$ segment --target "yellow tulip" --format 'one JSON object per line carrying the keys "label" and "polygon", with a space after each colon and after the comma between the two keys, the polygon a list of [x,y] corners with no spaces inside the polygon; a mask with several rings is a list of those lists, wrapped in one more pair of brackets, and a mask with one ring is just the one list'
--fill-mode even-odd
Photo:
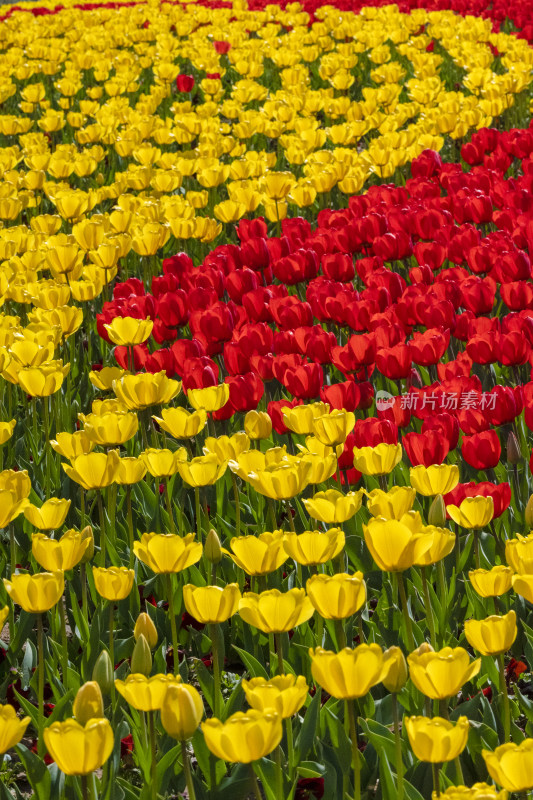
{"label": "yellow tulip", "polygon": [[328,404],[320,402],[310,404],[298,405],[292,408],[290,407],[282,408],[283,420],[284,424],[290,430],[298,434],[311,434],[313,430],[313,424],[315,419],[329,413],[330,408]]}
{"label": "yellow tulip", "polygon": [[[507,800],[508,796],[508,792],[503,789],[500,791],[493,785],[477,782],[472,787],[458,786],[450,786],[444,791],[440,793],[440,797],[444,800]],[[432,792],[432,800],[438,800],[436,792]]]}
{"label": "yellow tulip", "polygon": [[190,461],[184,460],[178,461],[178,471],[183,481],[193,487],[199,487],[212,485],[224,475],[227,466],[226,462],[220,462],[217,456],[213,454],[209,454],[190,459]]}
{"label": "yellow tulip", "polygon": [[84,538],[80,532],[70,528],[59,540],[50,538],[42,533],[32,534],[32,555],[42,568],[50,572],[61,570],[68,571],[80,563],[92,545],[92,538]]}
{"label": "yellow tulip", "polygon": [[235,537],[230,541],[230,547],[233,552],[230,556],[236,564],[248,574],[252,576],[265,575],[275,571],[287,560],[287,554],[284,548],[284,540],[285,534],[280,530],[272,532],[264,532],[258,536],[254,535]]}
{"label": "yellow tulip", "polygon": [[516,793],[527,792],[533,788],[533,738],[526,738],[519,744],[507,743],[497,747],[494,751],[482,750],[482,755],[490,777],[507,791]]}
{"label": "yellow tulip", "polygon": [[284,540],[284,547],[287,554],[296,562],[305,566],[311,566],[325,563],[334,558],[343,550],[345,543],[345,535],[341,528],[333,528],[325,532],[317,531],[305,531],[299,535],[293,532],[286,532]]}
{"label": "yellow tulip", "polygon": [[348,435],[353,429],[355,425],[355,414],[342,409],[332,411],[319,417],[313,419],[311,432],[321,443],[329,446],[333,446],[344,443]]}
{"label": "yellow tulip", "polygon": [[127,676],[125,680],[115,680],[115,686],[117,690],[133,708],[145,712],[158,710],[162,708],[167,690],[172,686],[181,685],[182,681],[180,677],[170,674],[157,674],[149,678],[136,672]]}
{"label": "yellow tulip", "polygon": [[48,751],[62,772],[68,775],[86,775],[101,767],[108,759],[113,749],[114,737],[110,722],[105,718],[89,720],[84,726],[72,718],[62,722],[54,722],[44,730],[44,740]]}
{"label": "yellow tulip", "polygon": [[205,426],[207,419],[207,413],[203,408],[191,413],[182,408],[167,408],[162,410],[161,414],[161,418],[154,416],[153,419],[158,423],[161,428],[175,438],[180,439],[191,438],[197,435]]}
{"label": "yellow tulip", "polygon": [[10,579],[3,578],[5,588],[13,602],[20,606],[28,613],[41,614],[46,612],[56,605],[64,591],[64,576],[62,571],[40,573],[33,575],[22,573],[12,574]]}
{"label": "yellow tulip", "polygon": [[287,632],[309,620],[314,612],[313,605],[303,589],[295,588],[283,593],[276,589],[265,591],[259,594],[251,592],[245,593],[239,603],[239,614],[245,622],[259,629],[265,633],[274,633]]}
{"label": "yellow tulip", "polygon": [[191,406],[197,410],[202,409],[207,412],[213,412],[222,408],[229,400],[229,384],[220,384],[215,386],[197,389],[189,389],[187,393],[187,399]]}
{"label": "yellow tulip", "polygon": [[307,511],[312,518],[328,524],[340,524],[346,521],[355,515],[362,505],[363,490],[359,490],[355,492],[349,492],[346,494],[334,489],[330,489],[325,491],[314,494],[312,498],[301,500],[305,506]]}
{"label": "yellow tulip", "polygon": [[142,534],[140,542],[134,542],[134,552],[136,557],[144,563],[154,572],[159,574],[179,572],[198,562],[202,554],[202,544],[194,541],[195,533],[190,533],[185,536],[170,534],[160,534],[151,532]]}
{"label": "yellow tulip", "polygon": [[212,453],[217,456],[219,462],[234,460],[243,452],[248,450],[250,445],[250,441],[247,435],[241,431],[230,436],[210,437],[206,437],[203,449],[204,454]]}
{"label": "yellow tulip", "polygon": [[312,467],[311,463],[300,460],[296,462],[271,466],[258,470],[249,473],[247,480],[257,492],[272,499],[281,500],[289,499],[301,493],[308,484]]}
{"label": "yellow tulip", "polygon": [[474,620],[466,620],[464,626],[465,636],[472,647],[483,655],[498,655],[509,650],[516,638],[517,634],[516,613],[512,610],[503,616],[492,615],[480,621]]}
{"label": "yellow tulip", "polygon": [[181,383],[167,377],[166,372],[162,371],[158,373],[144,373],[133,375],[125,375],[121,378],[113,381],[113,390],[117,398],[130,410],[144,409],[154,405],[164,405],[177,396],[181,388]]}
{"label": "yellow tulip", "polygon": [[107,391],[112,389],[113,381],[120,380],[123,376],[127,374],[126,371],[118,367],[105,367],[98,371],[93,371],[89,372],[89,379],[94,386],[102,391]]}
{"label": "yellow tulip", "polygon": [[82,419],[85,431],[90,440],[96,444],[106,447],[123,444],[129,440],[137,433],[138,427],[138,419],[136,414],[131,412],[124,413],[108,413],[100,415],[92,413],[93,414],[83,415]]}
{"label": "yellow tulip", "polygon": [[15,492],[3,489],[0,489],[0,528],[4,528],[29,506],[29,501],[25,498],[19,498]]}
{"label": "yellow tulip", "polygon": [[76,694],[73,705],[73,715],[81,725],[85,725],[90,720],[104,717],[104,707],[102,693],[99,684],[95,681],[88,681],[79,688]]}
{"label": "yellow tulip", "polygon": [[492,520],[494,513],[494,502],[491,496],[477,496],[473,497],[466,497],[461,503],[459,507],[450,504],[446,508],[449,515],[459,526],[469,529],[479,529],[483,528]]}
{"label": "yellow tulip", "polygon": [[24,510],[24,516],[34,527],[43,530],[55,530],[63,525],[71,504],[70,500],[55,498],[50,498],[39,508],[30,503]]}
{"label": "yellow tulip", "polygon": [[411,521],[415,518],[410,516],[410,512],[402,517],[402,521],[394,520],[387,520],[381,517],[370,519],[367,525],[363,525],[364,538],[375,562],[381,570],[391,572],[402,572],[421,560],[425,552],[429,550],[433,542],[433,537]]}
{"label": "yellow tulip", "polygon": [[13,433],[17,421],[13,419],[9,422],[0,422],[0,446],[4,444],[10,439]]}
{"label": "yellow tulip", "polygon": [[305,677],[288,674],[273,677],[269,679],[258,677],[241,681],[247,701],[250,706],[258,711],[265,712],[270,709],[275,711],[282,718],[289,718],[298,712],[305,702],[308,695],[309,689]]}
{"label": "yellow tulip", "polygon": [[215,718],[208,719],[201,726],[208,749],[218,758],[231,763],[250,763],[264,757],[273,751],[280,743],[283,733],[281,716],[271,712],[262,712],[252,709],[244,713],[239,711],[223,722]]}
{"label": "yellow tulip", "polygon": [[113,450],[107,453],[90,453],[86,455],[77,456],[73,461],[71,465],[62,464],[64,470],[70,479],[82,486],[85,490],[96,489],[102,489],[114,483],[118,469],[120,460],[117,451]]}
{"label": "yellow tulip", "polygon": [[17,745],[23,737],[30,721],[30,717],[18,718],[14,707],[8,704],[4,705],[0,705],[0,754],[3,754]]}
{"label": "yellow tulip", "polygon": [[412,750],[419,760],[435,764],[455,760],[466,747],[470,725],[467,717],[463,716],[453,723],[440,717],[431,718],[420,716],[418,717],[404,717],[404,723]]}
{"label": "yellow tulip", "polygon": [[370,447],[354,448],[354,468],[365,475],[385,475],[390,473],[402,458],[402,448],[401,444],[393,444],[381,443],[374,447]]}
{"label": "yellow tulip", "polygon": [[141,453],[141,457],[149,473],[155,477],[169,477],[177,473],[180,462],[187,460],[187,453],[186,449],[182,447],[175,451],[164,449],[148,448]]}
{"label": "yellow tulip", "polygon": [[51,362],[38,367],[28,367],[22,368],[18,374],[18,382],[25,393],[34,397],[47,397],[56,392],[60,389],[64,379],[70,368],[69,364],[63,365],[62,362]]}
{"label": "yellow tulip", "polygon": [[412,487],[419,493],[425,496],[445,495],[456,487],[459,481],[459,469],[457,465],[440,464],[442,465],[431,465],[428,467],[421,465],[410,468],[410,482]]}
{"label": "yellow tulip", "polygon": [[454,548],[456,537],[455,533],[447,529],[430,525],[423,528],[424,536],[429,537],[430,545],[426,550],[424,545],[424,552],[418,554],[415,561],[415,566],[429,566],[438,562],[451,552]]}
{"label": "yellow tulip", "polygon": [[481,658],[471,661],[468,652],[462,647],[452,648],[446,647],[437,652],[420,648],[412,652],[407,659],[411,679],[419,691],[431,699],[445,699],[457,695],[462,686],[478,674],[481,666]]}
{"label": "yellow tulip", "polygon": [[489,570],[479,569],[469,571],[469,579],[473,587],[477,594],[484,598],[500,596],[506,593],[514,583],[513,580],[513,569],[504,565],[498,565]]}
{"label": "yellow tulip", "polygon": [[129,347],[141,344],[149,338],[152,332],[154,322],[149,319],[140,319],[129,317],[117,317],[114,318],[110,324],[104,324],[110,340],[117,345]]}
{"label": "yellow tulip", "polygon": [[117,470],[114,482],[119,485],[132,485],[142,480],[147,472],[146,465],[141,457],[124,457],[119,459]]}
{"label": "yellow tulip", "polygon": [[414,503],[416,495],[415,489],[408,487],[394,486],[386,492],[380,489],[375,489],[370,492],[365,492],[367,499],[367,508],[371,515],[375,517],[383,517],[387,519],[391,519],[400,520],[404,514],[410,511]]}
{"label": "yellow tulip", "polygon": [[524,537],[518,535],[516,539],[508,539],[505,543],[505,555],[508,565],[517,573],[521,575],[529,575],[533,574],[533,532]]}
{"label": "yellow tulip", "polygon": [[194,619],[203,624],[212,624],[224,622],[236,613],[241,599],[241,594],[237,584],[231,583],[222,588],[217,586],[211,586],[197,587],[189,583],[183,587],[183,600],[187,611]]}
{"label": "yellow tulip", "polygon": [[87,455],[95,448],[95,442],[91,441],[85,431],[77,431],[74,433],[61,432],[56,435],[56,439],[50,441],[52,448],[62,456],[72,461],[80,455]]}
{"label": "yellow tulip", "polygon": [[158,638],[157,630],[154,623],[149,615],[145,612],[141,612],[136,621],[134,629],[134,637],[136,642],[142,634],[148,643],[150,648],[154,649],[157,644]]}
{"label": "yellow tulip", "polygon": [[406,660],[401,649],[397,646],[393,646],[384,651],[383,656],[383,669],[381,681],[387,690],[392,693],[399,693],[407,681],[408,677],[408,669]]}
{"label": "yellow tulip", "polygon": [[184,741],[192,737],[197,729],[204,714],[204,708],[201,696],[193,686],[185,683],[170,684],[165,693],[161,707],[161,722],[168,735],[179,741]]}
{"label": "yellow tulip", "polygon": [[270,417],[266,412],[251,410],[246,413],[244,421],[244,427],[246,433],[250,439],[267,439],[271,436],[272,430],[272,422]]}
{"label": "yellow tulip", "polygon": [[318,613],[325,619],[344,619],[356,613],[366,602],[366,588],[361,571],[352,575],[341,573],[330,576],[322,573],[314,575],[307,580],[306,587],[307,594]]}
{"label": "yellow tulip", "polygon": [[93,575],[96,590],[103,598],[111,602],[116,602],[125,599],[130,593],[133,587],[135,576],[134,570],[123,567],[111,567],[107,568],[93,567]]}
{"label": "yellow tulip", "polygon": [[311,671],[314,679],[327,693],[336,698],[348,700],[363,697],[367,694],[371,687],[380,682],[383,668],[383,652],[380,646],[374,643],[369,645],[361,644],[354,649],[344,648],[338,653],[325,650],[320,647],[309,651],[311,659]]}

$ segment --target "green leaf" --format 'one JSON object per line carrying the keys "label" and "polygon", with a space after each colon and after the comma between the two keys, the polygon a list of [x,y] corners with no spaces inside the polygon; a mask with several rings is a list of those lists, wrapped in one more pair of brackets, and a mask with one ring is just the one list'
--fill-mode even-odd
{"label": "green leaf", "polygon": [[325,771],[325,766],[317,762],[311,761],[304,761],[299,764],[297,771],[300,776],[306,778],[319,778],[324,776]]}
{"label": "green leaf", "polygon": [[321,702],[321,692],[317,691],[311,702],[306,710],[303,723],[300,732],[296,741],[295,752],[296,762],[298,763],[301,759],[305,759],[312,747],[316,734]]}
{"label": "green leaf", "polygon": [[16,749],[20,759],[24,766],[29,781],[35,794],[35,800],[50,800],[51,777],[43,759],[39,757],[23,745],[19,744]]}
{"label": "green leaf", "polygon": [[373,720],[366,720],[360,717],[358,721],[361,728],[377,752],[380,760],[384,757],[393,763],[395,759],[395,739],[394,735],[388,728]]}
{"label": "green leaf", "polygon": [[265,669],[257,659],[245,650],[240,648],[235,645],[232,645],[240,657],[251,677],[262,677],[268,680],[268,675]]}
{"label": "green leaf", "polygon": [[210,707],[213,708],[213,703],[214,681],[212,674],[207,669],[204,664],[200,659],[194,659],[193,662],[195,667],[196,675],[200,684],[203,693]]}
{"label": "green leaf", "polygon": [[326,723],[329,731],[332,744],[337,753],[339,762],[343,773],[349,773],[351,769],[351,743],[344,729],[343,723],[336,714],[332,713],[331,709],[324,707]]}

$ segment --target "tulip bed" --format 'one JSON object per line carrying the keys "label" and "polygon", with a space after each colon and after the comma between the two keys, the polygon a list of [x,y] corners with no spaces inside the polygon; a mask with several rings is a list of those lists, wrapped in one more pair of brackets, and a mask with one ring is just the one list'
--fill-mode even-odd
{"label": "tulip bed", "polygon": [[250,2],[27,4],[7,8],[0,22],[0,297],[0,688],[0,800],[175,800],[347,800],[503,800],[533,793],[533,491],[532,471],[533,367],[533,123],[533,10],[529,3],[435,2],[388,5]]}

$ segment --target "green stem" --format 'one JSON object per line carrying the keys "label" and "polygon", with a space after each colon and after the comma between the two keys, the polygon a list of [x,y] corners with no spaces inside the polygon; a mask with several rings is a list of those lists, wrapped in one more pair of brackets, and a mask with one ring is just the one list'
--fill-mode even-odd
{"label": "green stem", "polygon": [[284,797],[283,786],[282,752],[279,744],[275,751],[276,782],[276,793],[277,797],[282,798]]}
{"label": "green stem", "polygon": [[105,568],[106,554],[106,540],[105,519],[105,515],[104,511],[101,491],[98,490],[97,493],[98,504],[100,523],[100,547],[101,551],[100,556],[100,566]]}
{"label": "green stem", "polygon": [[398,583],[406,631],[406,643],[410,652],[415,651],[415,643],[413,633],[412,624],[409,612],[407,597],[406,595],[404,581],[402,572],[398,572],[397,575],[398,579]]}
{"label": "green stem", "polygon": [[157,764],[156,741],[155,716],[156,712],[152,710],[153,711],[148,712],[149,718],[149,732],[150,740],[151,762],[151,800],[157,800],[158,791],[157,780]]}
{"label": "green stem", "polygon": [[85,526],[85,491],[80,484],[80,530],[83,530]]}
{"label": "green stem", "polygon": [[81,778],[82,800],[89,800],[88,781],[87,775],[82,775]]}
{"label": "green stem", "polygon": [[271,631],[269,634],[269,658],[270,676],[274,677],[276,671],[274,664],[275,663],[274,656],[276,656],[276,664],[277,662],[277,657],[275,649],[274,635]]}
{"label": "green stem", "polygon": [[165,493],[167,512],[169,519],[170,531],[173,535],[175,532],[175,527],[174,520],[172,512],[171,495],[169,487],[169,479],[167,476],[165,479]]}
{"label": "green stem", "polygon": [[202,541],[202,529],[201,522],[200,499],[200,492],[199,487],[194,487],[195,499],[196,530],[197,532],[197,540],[200,544]]}
{"label": "green stem", "polygon": [[230,472],[233,489],[235,508],[236,531],[235,536],[238,537],[240,536],[241,526],[241,514],[239,493],[238,486],[235,474],[230,470]]}
{"label": "green stem", "polygon": [[184,773],[185,775],[187,789],[189,800],[196,800],[189,757],[187,751],[186,742],[181,740],[181,749]]}
{"label": "green stem", "polygon": [[[110,659],[114,677],[115,668],[114,653],[114,603],[109,601],[109,651]],[[114,704],[115,695],[115,691],[114,680],[111,687],[111,700]]]}
{"label": "green stem", "polygon": [[11,572],[12,576],[15,572],[16,566],[16,552],[17,552],[14,532],[14,528],[13,524],[9,524],[10,548]]}
{"label": "green stem", "polygon": [[317,619],[316,632],[316,647],[323,647],[324,620],[322,616],[318,615]]}
{"label": "green stem", "polygon": [[480,569],[480,551],[479,536],[479,532],[476,528],[473,532],[474,559],[475,563],[476,569]]}
{"label": "green stem", "polygon": [[250,763],[250,768],[252,787],[253,792],[255,796],[256,800],[262,800],[262,795],[260,790],[252,763]]}
{"label": "green stem", "polygon": [[221,677],[219,655],[219,625],[216,623],[209,625],[209,630],[212,646],[213,676],[214,681],[213,692],[213,713],[215,718],[220,719],[221,707]]}
{"label": "green stem", "polygon": [[338,619],[334,620],[335,635],[337,643],[337,648],[339,651],[343,649],[347,646],[346,636],[342,620]]}
{"label": "green stem", "polygon": [[283,662],[283,645],[280,631],[274,633],[275,644],[277,656],[277,669],[278,675],[282,675],[284,671]]}
{"label": "green stem", "polygon": [[440,768],[438,764],[433,763],[432,766],[433,781],[434,789],[437,798],[441,796],[440,787]]}
{"label": "green stem", "polygon": [[43,623],[42,614],[37,614],[37,621],[38,657],[38,754],[41,759],[44,755],[44,739],[43,735],[44,727],[44,682],[45,668],[44,645]]}
{"label": "green stem", "polygon": [[286,506],[286,511],[288,518],[289,525],[291,532],[296,533],[296,532],[291,506],[289,501],[287,500],[285,504]]}
{"label": "green stem", "polygon": [[87,625],[87,629],[89,630],[88,610],[88,597],[87,588],[86,567],[83,562],[80,566],[80,577],[82,597],[82,614]]}
{"label": "green stem", "polygon": [[504,739],[504,743],[510,742],[510,727],[511,723],[510,716],[510,705],[506,682],[504,656],[503,653],[497,656],[497,660],[499,672],[500,686],[500,694],[502,695],[503,705],[503,717]]}
{"label": "green stem", "polygon": [[273,532],[275,531],[277,526],[275,505],[275,501],[271,498],[267,498],[268,512],[270,530]]}
{"label": "green stem", "polygon": [[62,598],[60,598],[58,606],[60,615],[61,634],[62,644],[62,677],[65,688],[68,688],[68,644],[66,628],[66,604]]}
{"label": "green stem", "polygon": [[176,673],[178,662],[178,641],[176,621],[173,604],[173,582],[171,573],[167,573],[167,590],[169,607],[168,608],[170,619],[172,642],[174,665],[174,673]]}
{"label": "green stem", "polygon": [[126,491],[127,520],[129,540],[129,569],[133,568],[134,560],[134,535],[133,526],[132,505],[131,494],[132,490],[131,485],[128,485]]}
{"label": "green stem", "polygon": [[401,736],[397,693],[392,693],[392,704],[394,728],[395,742],[396,771],[397,775],[397,793],[396,800],[403,800],[404,792],[404,767],[402,755]]}
{"label": "green stem", "polygon": [[361,768],[358,745],[357,732],[357,728],[353,700],[345,700],[345,712],[348,716],[352,755],[352,765],[354,777],[354,800],[360,800],[361,796],[361,778],[360,774]]}
{"label": "green stem", "polygon": [[294,770],[295,766],[294,761],[294,744],[293,735],[292,720],[290,717],[285,719],[286,732],[287,742],[287,755],[289,778],[289,782],[291,785],[294,777]]}
{"label": "green stem", "polygon": [[423,565],[421,568],[421,573],[424,597],[426,609],[426,615],[428,627],[430,634],[430,639],[432,647],[435,649],[437,648],[436,641],[435,625],[428,584],[427,579],[426,569]]}

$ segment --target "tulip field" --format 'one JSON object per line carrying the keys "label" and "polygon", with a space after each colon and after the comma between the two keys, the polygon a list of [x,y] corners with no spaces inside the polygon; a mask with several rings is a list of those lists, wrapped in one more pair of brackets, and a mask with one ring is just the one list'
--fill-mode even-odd
{"label": "tulip field", "polygon": [[530,0],[341,0],[268,3],[264,0],[122,0],[86,2],[38,0],[0,7],[0,788],[3,800],[533,800],[533,5]]}

